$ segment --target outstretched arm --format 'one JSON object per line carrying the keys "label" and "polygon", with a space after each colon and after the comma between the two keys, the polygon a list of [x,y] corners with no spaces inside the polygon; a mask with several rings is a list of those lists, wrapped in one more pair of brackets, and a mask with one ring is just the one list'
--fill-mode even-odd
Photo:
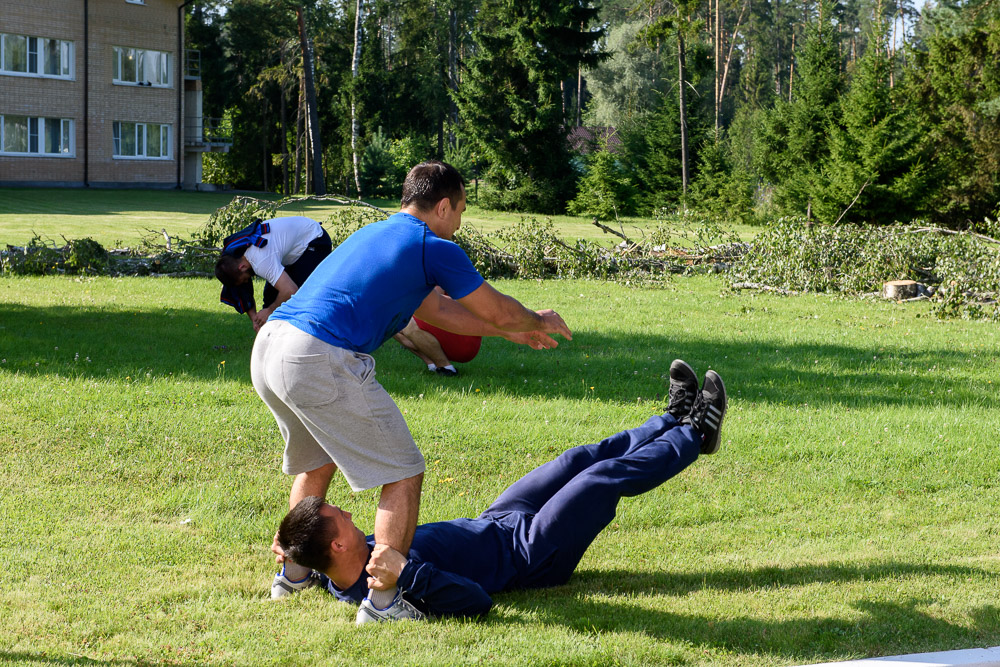
{"label": "outstretched arm", "polygon": [[374,580],[389,585],[395,585],[409,600],[419,602],[432,616],[482,616],[488,613],[492,606],[492,599],[480,585],[465,577],[439,569],[430,563],[418,563],[407,559],[399,552],[385,545],[376,545],[366,570],[370,576],[368,582],[370,587]]}
{"label": "outstretched arm", "polygon": [[536,349],[546,349],[559,345],[549,334],[560,334],[571,341],[572,334],[560,316],[553,310],[530,311],[515,299],[499,292],[485,282],[478,288],[458,302],[437,292],[431,292],[415,313],[417,317],[450,332],[467,335],[490,336],[500,336],[517,343],[529,345]]}

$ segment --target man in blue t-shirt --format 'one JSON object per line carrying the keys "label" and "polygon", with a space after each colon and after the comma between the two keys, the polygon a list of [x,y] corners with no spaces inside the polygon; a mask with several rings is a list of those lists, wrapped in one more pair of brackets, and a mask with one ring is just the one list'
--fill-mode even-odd
{"label": "man in blue t-shirt", "polygon": [[[416,526],[424,461],[397,406],[374,377],[373,351],[403,328],[413,315],[445,330],[466,335],[497,336],[541,350],[558,345],[549,334],[572,335],[560,316],[552,310],[532,311],[486,284],[462,249],[450,240],[460,225],[466,198],[462,176],[450,165],[434,161],[415,166],[405,178],[401,212],[358,230],[326,257],[292,297],[271,315],[255,340],[251,362],[253,386],[274,415],[285,443],[283,472],[296,476],[290,495],[290,508],[307,496],[324,496],[335,471],[339,468],[353,490],[381,487],[374,532],[376,542],[406,554]],[[272,598],[311,584],[310,569],[287,560],[272,584]],[[392,606],[397,593],[392,586],[379,586],[371,594],[378,607]],[[439,285],[450,297],[434,290]]]}
{"label": "man in blue t-shirt", "polygon": [[[643,425],[611,436],[597,444],[572,448],[513,483],[480,517],[425,524],[417,528],[408,556],[378,543],[358,530],[348,513],[315,497],[306,498],[287,514],[277,534],[278,549],[322,573],[314,579],[340,600],[360,604],[357,622],[416,619],[432,616],[481,616],[492,607],[491,594],[502,590],[549,587],[566,583],[592,541],[614,519],[620,498],[649,492],[686,468],[702,454],[715,454],[721,445],[721,426],[727,405],[726,390],[717,372],[707,371],[701,392],[694,371],[684,362],[676,359],[670,369],[670,400],[665,414],[652,417]],[[380,610],[364,594],[375,581],[398,586],[401,601],[392,609]]]}

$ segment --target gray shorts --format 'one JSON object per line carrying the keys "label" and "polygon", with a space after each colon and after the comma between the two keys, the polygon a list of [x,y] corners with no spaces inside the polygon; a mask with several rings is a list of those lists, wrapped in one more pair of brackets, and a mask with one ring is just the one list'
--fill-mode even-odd
{"label": "gray shorts", "polygon": [[412,477],[425,471],[424,461],[397,406],[375,378],[375,362],[371,356],[332,346],[286,322],[276,320],[267,322],[257,335],[252,352],[251,375],[255,389],[274,415],[285,443],[282,471],[292,475],[313,470],[332,462],[339,468],[354,492],[372,488]]}

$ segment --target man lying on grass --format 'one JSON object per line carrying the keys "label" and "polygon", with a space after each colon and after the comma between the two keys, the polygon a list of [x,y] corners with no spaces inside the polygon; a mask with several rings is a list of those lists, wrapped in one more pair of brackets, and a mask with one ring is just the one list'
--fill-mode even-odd
{"label": "man lying on grass", "polygon": [[[492,608],[491,593],[518,588],[539,588],[565,584],[595,537],[613,520],[620,497],[647,493],[683,470],[702,454],[713,454],[720,448],[720,429],[727,401],[724,383],[715,371],[707,371],[701,392],[693,369],[678,359],[671,364],[667,413],[652,417],[640,427],[618,433],[597,444],[572,448],[513,483],[478,519],[460,519],[417,526],[408,558],[390,547],[375,544],[372,536],[367,537],[352,523],[351,514],[312,495],[299,502],[283,519],[276,539],[287,557],[314,570],[313,581],[341,600],[361,604],[356,623],[450,615],[481,616]],[[388,609],[379,609],[365,596],[369,589],[397,587],[402,595]]]}

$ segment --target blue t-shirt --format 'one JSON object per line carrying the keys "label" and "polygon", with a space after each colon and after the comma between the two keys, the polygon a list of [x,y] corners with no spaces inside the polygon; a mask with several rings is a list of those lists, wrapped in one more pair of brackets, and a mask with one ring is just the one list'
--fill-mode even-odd
{"label": "blue t-shirt", "polygon": [[481,286],[484,281],[463,250],[453,242],[437,237],[424,222],[409,214],[400,212],[385,220],[364,227],[353,234],[324,259],[293,296],[275,311],[271,319],[288,321],[299,329],[332,345],[357,352],[370,353],[406,326],[411,316],[435,286],[441,286],[453,299],[463,298]]}

